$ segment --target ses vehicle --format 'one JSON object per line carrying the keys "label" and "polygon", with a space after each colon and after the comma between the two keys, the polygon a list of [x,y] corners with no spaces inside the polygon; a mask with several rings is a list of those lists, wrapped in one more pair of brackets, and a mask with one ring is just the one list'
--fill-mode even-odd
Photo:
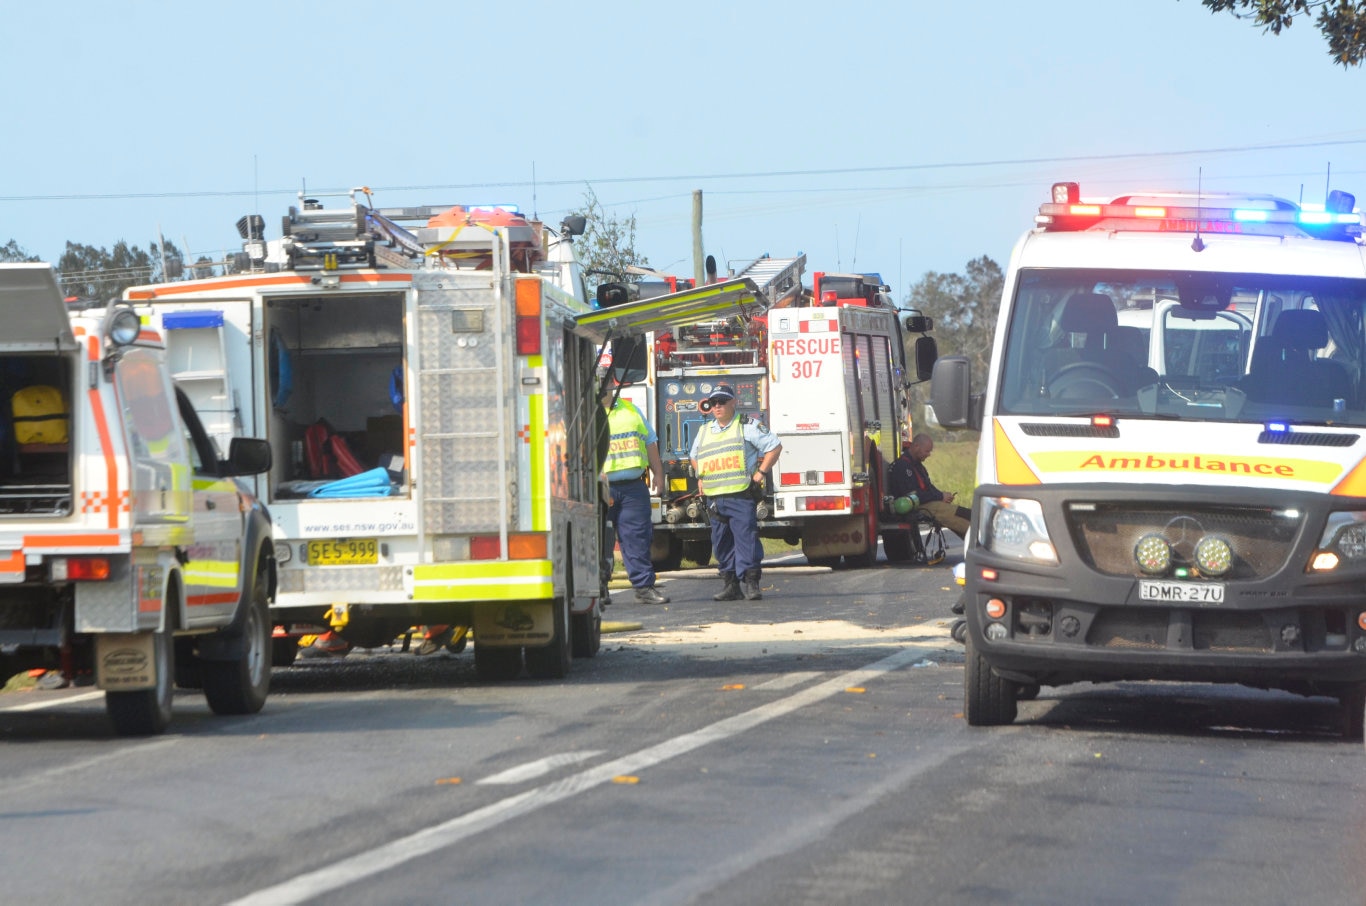
{"label": "ses vehicle", "polygon": [[1340,699],[1346,735],[1360,737],[1366,700],[1366,264],[1353,197],[1335,191],[1316,209],[1267,196],[1139,194],[1083,201],[1075,183],[1060,183],[1012,254],[985,392],[974,394],[964,357],[941,358],[934,371],[933,405],[942,425],[982,428],[966,575],[965,718],[973,725],[1007,724],[1038,687],[1086,681],[1163,680],[1235,683]]}
{"label": "ses vehicle", "polygon": [[171,718],[174,685],[201,689],[215,714],[244,714],[259,711],[268,696],[270,676],[270,601],[276,580],[269,519],[261,506],[233,478],[269,470],[272,454],[265,441],[237,437],[223,460],[186,395],[174,385],[163,338],[127,306],[69,312],[50,266],[43,264],[0,264],[0,307],[6,327],[0,342],[0,377],[5,404],[0,419],[0,675],[44,667],[76,682],[88,675],[104,691],[107,711],[119,734],[149,734],[164,731]]}
{"label": "ses vehicle", "polygon": [[269,440],[276,462],[257,484],[272,513],[280,585],[271,614],[277,629],[275,664],[291,663],[298,637],[326,625],[359,647],[381,647],[416,624],[453,626],[453,639],[473,635],[476,672],[485,679],[508,679],[525,669],[537,679],[565,676],[573,656],[593,656],[600,645],[599,513],[596,440],[602,418],[592,390],[596,347],[573,331],[575,315],[590,311],[570,241],[584,226],[571,217],[556,232],[506,206],[375,208],[355,192],[331,208],[310,197],[283,217],[282,238],[266,241],[259,215],[238,221],[245,248],[236,274],[128,289],[126,299],[166,334],[177,377],[223,439],[250,432]]}

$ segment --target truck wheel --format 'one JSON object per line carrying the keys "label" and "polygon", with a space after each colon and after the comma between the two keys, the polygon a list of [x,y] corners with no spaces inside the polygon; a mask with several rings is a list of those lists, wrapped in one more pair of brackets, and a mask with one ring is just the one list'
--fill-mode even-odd
{"label": "truck wheel", "polygon": [[710,563],[712,555],[712,541],[708,540],[682,542],[682,552],[684,558],[699,566],[705,567]]}
{"label": "truck wheel", "polygon": [[964,717],[970,726],[989,726],[1010,724],[1017,717],[1018,683],[995,676],[984,658],[976,652],[972,635],[968,633],[965,642]]}
{"label": "truck wheel", "polygon": [[202,664],[195,649],[195,640],[191,637],[183,637],[175,639],[175,657],[174,664],[175,684],[178,688],[192,690],[200,690],[203,686]]}
{"label": "truck wheel", "polygon": [[520,673],[522,665],[522,649],[518,647],[497,647],[481,644],[476,636],[474,650],[474,657],[476,674],[481,681],[505,681],[515,679]]}
{"label": "truck wheel", "polygon": [[295,662],[299,651],[298,640],[292,637],[287,636],[283,637],[272,637],[271,642],[271,667],[289,667]]}
{"label": "truck wheel", "polygon": [[174,667],[174,638],[169,630],[154,633],[153,647],[156,672],[156,686],[151,689],[119,692],[107,691],[105,696],[106,710],[118,736],[140,736],[160,734],[169,725],[172,714]]}
{"label": "truck wheel", "polygon": [[268,570],[263,565],[258,567],[242,629],[241,638],[236,641],[236,656],[229,660],[202,660],[205,697],[212,711],[220,715],[236,715],[257,713],[263,706],[269,693],[272,643],[272,628],[268,611]]}
{"label": "truck wheel", "polygon": [[601,627],[602,621],[600,605],[596,603],[590,612],[571,615],[571,632],[572,654],[573,658],[592,658],[599,652],[601,643]]}
{"label": "truck wheel", "polygon": [[915,554],[908,532],[896,530],[882,532],[882,546],[888,562],[897,563],[911,562]]}
{"label": "truck wheel", "polygon": [[671,534],[668,539],[668,553],[662,558],[651,563],[656,572],[668,572],[680,569],[683,556],[683,542],[675,535]]}
{"label": "truck wheel", "polygon": [[563,598],[558,598],[553,602],[554,624],[554,636],[548,645],[541,647],[529,647],[525,649],[525,660],[527,669],[532,678],[540,680],[561,679],[569,674],[572,656],[568,602]]}

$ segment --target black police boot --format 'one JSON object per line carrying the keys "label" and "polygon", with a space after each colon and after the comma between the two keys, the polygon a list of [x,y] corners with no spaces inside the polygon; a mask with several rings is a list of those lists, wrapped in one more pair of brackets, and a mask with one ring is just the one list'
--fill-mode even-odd
{"label": "black police boot", "polygon": [[738,600],[742,599],[744,595],[741,590],[740,585],[735,574],[730,572],[721,573],[724,584],[723,590],[713,596],[714,600],[721,601]]}
{"label": "black police boot", "polygon": [[758,569],[747,570],[744,575],[743,582],[743,595],[746,600],[758,600],[762,599],[762,594],[760,588],[760,573]]}

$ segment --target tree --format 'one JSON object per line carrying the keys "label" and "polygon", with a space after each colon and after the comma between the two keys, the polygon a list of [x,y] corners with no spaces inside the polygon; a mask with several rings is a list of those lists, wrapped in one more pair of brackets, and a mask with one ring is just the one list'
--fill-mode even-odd
{"label": "tree", "polygon": [[30,255],[22,248],[17,244],[16,240],[11,239],[6,245],[0,247],[0,262],[16,263],[31,262],[40,262],[40,257]]}
{"label": "tree", "polygon": [[[941,355],[963,355],[968,357],[972,374],[980,381],[987,375],[992,344],[1005,277],[999,265],[988,256],[969,261],[963,274],[926,273],[910,290],[903,307],[916,309],[934,319],[934,335]],[[918,385],[912,389],[913,412],[918,412],[928,393],[927,385]]]}
{"label": "tree", "polygon": [[1298,18],[1317,14],[1316,25],[1328,41],[1329,51],[1335,62],[1346,67],[1360,65],[1366,56],[1366,3],[1361,0],[1201,0],[1214,13],[1229,11],[1238,19],[1248,20],[1277,36]]}
{"label": "tree", "polygon": [[618,279],[634,282],[640,278],[627,273],[627,266],[648,267],[648,259],[635,249],[636,218],[634,214],[624,219],[606,215],[591,186],[585,190],[583,207],[570,213],[583,215],[587,221],[586,232],[574,242],[577,254],[590,285],[609,280]]}
{"label": "tree", "polygon": [[86,301],[105,302],[117,297],[128,287],[142,284],[163,282],[180,277],[183,272],[183,255],[173,242],[166,241],[162,247],[153,241],[146,252],[121,240],[110,250],[68,241],[64,252],[57,264],[64,293]]}

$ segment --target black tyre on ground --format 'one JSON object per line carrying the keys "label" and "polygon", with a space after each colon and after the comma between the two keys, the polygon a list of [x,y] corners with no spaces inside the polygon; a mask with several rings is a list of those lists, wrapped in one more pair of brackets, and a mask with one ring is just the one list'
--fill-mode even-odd
{"label": "black tyre on ground", "polygon": [[1356,684],[1340,692],[1338,697],[1343,712],[1342,716],[1343,738],[1348,741],[1362,741],[1364,728],[1366,724],[1366,684]]}
{"label": "black tyre on ground", "polygon": [[273,647],[269,614],[268,567],[262,562],[255,576],[249,604],[241,630],[241,638],[234,640],[235,656],[227,660],[201,660],[205,697],[214,714],[235,715],[256,713],[263,707],[269,692]]}
{"label": "black tyre on ground", "polygon": [[525,660],[527,669],[532,678],[541,680],[552,679],[561,679],[568,675],[572,660],[572,654],[568,605],[565,599],[559,598],[553,602],[554,624],[554,636],[548,645],[541,647],[529,647],[525,649]]}
{"label": "black tyre on ground", "polygon": [[123,736],[141,736],[159,734],[169,725],[172,715],[175,643],[169,627],[167,631],[154,633],[153,654],[156,671],[156,686],[151,689],[128,691],[107,691],[105,696],[106,710],[117,734]]}
{"label": "black tyre on ground", "polygon": [[481,644],[476,636],[474,648],[474,655],[476,674],[481,681],[506,681],[518,678],[522,667],[522,649],[518,647],[497,647]]}
{"label": "black tyre on ground", "polygon": [[602,619],[600,606],[595,605],[591,612],[571,615],[571,629],[572,657],[577,658],[591,658],[596,656],[601,647],[601,631]]}
{"label": "black tyre on ground", "polygon": [[915,556],[915,549],[908,532],[897,530],[882,533],[882,547],[888,562],[897,563],[911,562]]}
{"label": "black tyre on ground", "polygon": [[683,542],[682,547],[683,558],[699,566],[705,567],[711,562],[712,552],[712,545],[710,539]]}
{"label": "black tyre on ground", "polygon": [[989,726],[1010,724],[1017,717],[1018,684],[993,674],[984,658],[976,652],[971,632],[966,634],[965,643],[964,716],[970,726]]}

